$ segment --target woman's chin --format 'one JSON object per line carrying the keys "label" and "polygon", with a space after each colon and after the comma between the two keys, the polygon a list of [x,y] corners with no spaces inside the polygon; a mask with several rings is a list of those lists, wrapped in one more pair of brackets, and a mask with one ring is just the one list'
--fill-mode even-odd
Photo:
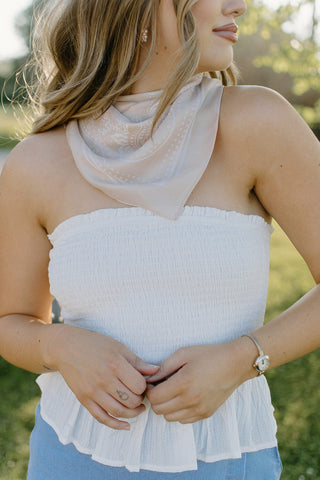
{"label": "woman's chin", "polygon": [[224,55],[223,59],[219,61],[217,61],[217,59],[212,60],[211,62],[209,61],[203,63],[203,66],[201,66],[201,70],[204,71],[220,71],[225,70],[230,67],[233,61],[233,50],[232,50],[230,55],[228,54]]}

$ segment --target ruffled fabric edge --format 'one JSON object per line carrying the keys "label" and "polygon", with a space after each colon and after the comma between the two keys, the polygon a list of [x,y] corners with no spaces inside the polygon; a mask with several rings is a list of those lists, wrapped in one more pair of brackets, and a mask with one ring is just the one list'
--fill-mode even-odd
{"label": "ruffled fabric edge", "polygon": [[[60,222],[48,236],[49,240],[53,244],[60,238],[75,228],[79,227],[83,229],[87,226],[90,230],[92,223],[97,222],[101,225],[101,221],[108,220],[108,227],[111,221],[118,222],[123,221],[127,222],[148,219],[148,224],[153,221],[159,224],[171,224],[171,221],[155,215],[148,210],[138,207],[120,207],[116,208],[103,208],[72,216]],[[267,223],[263,217],[257,214],[247,214],[232,210],[225,210],[209,206],[185,205],[183,211],[178,220],[174,222],[176,224],[194,220],[207,222],[211,219],[219,220],[225,222],[231,222],[235,225],[261,226],[271,235],[275,229],[271,224]],[[128,222],[128,229],[132,225]]]}
{"label": "ruffled fabric edge", "polygon": [[113,429],[98,422],[78,400],[59,372],[51,372],[40,375],[36,381],[42,392],[40,403],[41,416],[55,431],[61,443],[65,445],[71,443],[82,453],[90,455],[93,460],[106,465],[125,468],[131,472],[138,472],[142,469],[161,472],[180,472],[190,470],[197,470],[197,460],[212,462],[232,458],[240,458],[242,453],[277,446],[276,432],[277,428],[273,412],[268,384],[263,376],[246,382],[239,387],[216,412],[213,416],[191,424],[181,424],[177,422],[169,422],[161,415],[156,415],[151,408],[149,400],[145,398],[144,403],[147,409],[136,418],[126,419],[131,425],[130,431]]}

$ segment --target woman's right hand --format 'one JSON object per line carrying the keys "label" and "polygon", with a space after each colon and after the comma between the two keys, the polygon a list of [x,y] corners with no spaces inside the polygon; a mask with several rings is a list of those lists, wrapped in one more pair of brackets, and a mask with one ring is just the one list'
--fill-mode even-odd
{"label": "woman's right hand", "polygon": [[133,418],[143,412],[146,406],[142,404],[147,385],[144,377],[158,372],[159,367],[148,364],[138,357],[122,343],[112,338],[93,331],[67,325],[51,325],[52,334],[46,347],[47,364],[60,372],[71,389],[78,399],[99,422],[115,429],[130,429],[130,424],[113,417]]}

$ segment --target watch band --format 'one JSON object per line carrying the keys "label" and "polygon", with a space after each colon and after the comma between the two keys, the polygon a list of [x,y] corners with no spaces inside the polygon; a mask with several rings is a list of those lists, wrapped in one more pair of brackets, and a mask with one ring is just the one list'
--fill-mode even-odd
{"label": "watch band", "polygon": [[256,339],[251,335],[247,334],[245,334],[241,336],[243,337],[247,337],[251,339],[257,347],[259,354],[254,364],[252,365],[258,373],[258,375],[260,375],[264,374],[267,369],[268,369],[270,364],[270,360],[269,356],[264,354],[260,345]]}
{"label": "watch band", "polygon": [[245,336],[251,339],[255,344],[258,350],[259,354],[259,356],[263,356],[264,354],[264,352],[263,352],[261,347],[257,340],[251,335],[247,334],[245,334],[241,336],[243,337]]}

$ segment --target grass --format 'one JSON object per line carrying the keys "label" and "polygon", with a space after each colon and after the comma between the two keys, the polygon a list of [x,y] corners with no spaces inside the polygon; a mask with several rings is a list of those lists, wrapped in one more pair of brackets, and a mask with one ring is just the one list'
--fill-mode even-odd
{"label": "grass", "polygon": [[[278,432],[279,448],[284,468],[281,480],[320,480],[320,419],[317,414],[320,403],[320,391],[319,387],[320,369],[320,349],[313,353],[270,371],[266,375],[270,386],[275,413],[278,424]],[[304,261],[278,225],[274,223],[275,229],[272,235],[271,244],[270,276],[267,303],[266,321],[270,320],[289,307],[315,285],[314,281]]]}
{"label": "grass", "polygon": [[[279,449],[284,466],[282,480],[320,480],[320,419],[317,413],[320,402],[319,380],[320,376],[320,350],[266,373],[270,385],[278,428]],[[0,411],[0,480],[25,480],[29,450],[29,438],[34,422],[34,411],[39,399],[39,389],[35,382],[35,375],[13,367],[0,358],[0,390],[1,394]],[[271,254],[270,275],[266,316],[266,321],[272,319],[290,306],[314,286],[314,282],[304,262],[278,225],[274,224],[275,230],[271,238]],[[16,122],[12,109],[9,107],[6,114],[0,112],[0,147],[10,149],[17,141],[9,139],[14,134]]]}
{"label": "grass", "polygon": [[34,422],[34,410],[39,398],[39,388],[34,382],[36,375],[24,371],[7,364],[4,360],[0,359],[0,389],[1,393],[0,412],[0,480],[24,480],[26,477],[26,473],[29,451],[29,446],[28,441]]}

